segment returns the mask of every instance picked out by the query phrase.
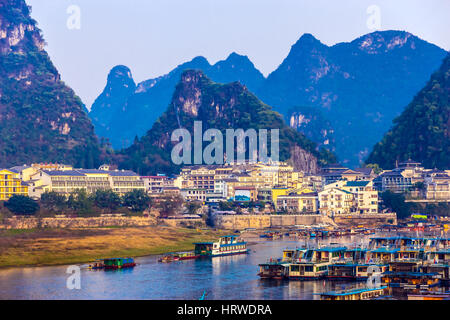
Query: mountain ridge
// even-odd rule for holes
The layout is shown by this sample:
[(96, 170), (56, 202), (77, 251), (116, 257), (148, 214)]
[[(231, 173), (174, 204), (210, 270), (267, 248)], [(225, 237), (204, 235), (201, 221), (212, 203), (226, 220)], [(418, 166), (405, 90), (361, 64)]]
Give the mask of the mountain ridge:
[(376, 163), (384, 169), (392, 169), (396, 163), (411, 159), (421, 162), (425, 167), (430, 168), (448, 169), (450, 165), (450, 71), (450, 53), (444, 60), (440, 69), (431, 76), (429, 81), (424, 87), (411, 101), (399, 117), (394, 120), (391, 129), (386, 133), (381, 141), (375, 145), (372, 152), (366, 161), (368, 163)]
[(317, 172), (320, 165), (336, 159), (326, 150), (318, 150), (315, 144), (302, 135), (286, 125), (280, 115), (264, 104), (244, 86), (238, 82), (233, 82), (226, 84), (221, 84), (211, 81), (201, 70), (187, 70), (184, 71), (172, 97), (172, 101), (166, 110), (143, 137), (137, 140), (128, 148), (121, 151), (118, 159), (119, 167), (129, 167), (143, 174), (154, 174), (160, 172), (175, 172), (178, 168), (172, 164), (170, 157), (174, 143), (170, 141), (171, 134), (175, 129), (186, 128), (189, 132), (193, 132), (194, 121), (202, 121), (204, 131), (210, 128), (220, 129), (223, 133), (227, 129), (280, 129), (280, 160), (290, 160), (297, 166), (308, 172)]
[[(285, 121), (289, 123), (292, 116), (308, 117), (312, 119), (323, 119), (332, 126), (315, 124), (316, 130), (309, 131), (309, 138), (318, 143), (324, 142), (323, 136), (316, 133), (333, 131), (336, 152), (341, 162), (350, 166), (358, 166), (367, 157), (369, 150), (389, 128), (391, 122), (402, 110), (426, 82), (431, 74), (438, 68), (447, 52), (405, 31), (388, 30), (370, 33), (350, 41), (328, 46), (310, 34), (304, 34), (293, 44), (289, 53), (277, 68), (265, 78), (247, 56), (231, 53), (227, 58), (212, 65), (203, 57), (197, 57), (187, 63), (181, 64), (164, 76), (144, 81), (139, 84), (135, 94), (131, 95), (126, 104), (127, 112), (119, 117), (119, 125), (112, 139), (114, 148), (122, 148), (128, 146), (136, 136), (140, 137), (147, 131), (169, 103), (182, 72), (187, 69), (196, 69), (201, 70), (214, 81), (225, 83), (238, 80), (245, 85), (264, 102), (283, 115)], [(301, 114), (301, 110), (295, 110), (296, 106), (309, 107), (308, 115)], [(301, 132), (306, 127), (298, 125), (297, 129)], [(123, 137), (128, 141), (117, 141)]]
[(61, 80), (60, 75), (45, 50), (45, 42), (41, 31), (37, 26), (37, 22), (31, 18), (31, 8), (22, 0), (0, 0), (0, 151), (0, 167), (8, 167), (20, 164), (36, 162), (61, 162), (81, 167), (93, 167), (98, 165), (100, 152), (99, 144), (94, 132), (94, 128), (85, 110), (85, 106), (71, 88), (65, 85)]

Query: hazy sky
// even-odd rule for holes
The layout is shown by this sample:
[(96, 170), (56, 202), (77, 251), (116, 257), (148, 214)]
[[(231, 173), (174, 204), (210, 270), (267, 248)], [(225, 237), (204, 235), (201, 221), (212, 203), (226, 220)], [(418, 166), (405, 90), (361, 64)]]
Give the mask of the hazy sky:
[[(266, 76), (273, 71), (287, 55), (291, 47), (303, 33), (310, 33), (327, 45), (349, 41), (373, 31), (369, 26), (373, 26), (374, 11), (367, 12), (369, 7), (375, 5), (379, 9), (381, 30), (405, 30), (445, 49), (450, 50), (450, 0), (444, 0), (223, 0), (26, 0), (32, 7), (32, 15), (38, 22), (47, 43), (47, 50), (65, 82), (76, 91), (88, 108), (104, 88), (109, 70), (115, 65), (122, 64), (129, 66), (136, 82), (159, 76), (168, 72), (176, 66), (199, 55), (205, 56), (211, 64), (224, 59), (233, 51), (248, 56), (258, 69)], [(75, 11), (67, 10), (74, 5), (80, 9), (79, 20)], [(78, 20), (81, 28), (76, 28)], [(68, 19), (72, 29), (67, 26)]]

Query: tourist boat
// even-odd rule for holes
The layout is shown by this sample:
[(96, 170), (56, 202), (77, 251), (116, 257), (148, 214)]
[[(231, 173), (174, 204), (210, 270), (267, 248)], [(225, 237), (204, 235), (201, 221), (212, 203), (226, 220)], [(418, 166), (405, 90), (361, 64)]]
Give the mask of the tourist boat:
[(328, 270), (327, 279), (332, 280), (358, 280), (356, 281), (366, 280), (370, 277), (376, 274), (380, 275), (389, 270), (389, 266), (387, 265), (366, 264), (362, 263), (336, 263), (328, 266)]
[(370, 250), (367, 253), (367, 260), (370, 262), (377, 263), (386, 264), (394, 260), (396, 256), (396, 254), (399, 250), (399, 248), (387, 247), (378, 247), (378, 248)]
[(265, 238), (273, 240), (277, 240), (282, 238), (282, 236), (283, 236), (281, 232), (272, 232), (268, 231), (263, 234), (259, 236), (262, 238)]
[(136, 263), (135, 263), (133, 258), (112, 258), (110, 259), (103, 259), (104, 269), (107, 270), (111, 270), (128, 268), (132, 268), (136, 266)]
[(440, 291), (432, 292), (434, 291), (420, 291), (419, 293), (415, 294), (407, 294), (407, 299), (410, 300), (450, 300), (450, 292)]
[(166, 254), (158, 260), (159, 262), (168, 263), (176, 261), (189, 260), (196, 259), (200, 257), (201, 256), (194, 253), (196, 252), (192, 251), (187, 251), (189, 252), (184, 252), (168, 253)]
[(282, 261), (285, 262), (293, 263), (294, 262), (299, 262), (303, 257), (303, 256), (307, 251), (307, 249), (303, 248), (296, 248), (294, 249), (284, 249), (283, 252)]
[(343, 259), (346, 261), (350, 261), (356, 263), (360, 262), (364, 262), (366, 260), (367, 250), (362, 248), (356, 247), (358, 248), (347, 248), (344, 253), (343, 255)]
[(329, 263), (327, 262), (300, 262), (298, 263), (292, 263), (288, 265), (287, 272), (287, 278), (291, 280), (317, 280), (323, 278), (327, 275)]
[(328, 272), (326, 276), (327, 279), (332, 280), (352, 280), (356, 279), (356, 270), (357, 264), (351, 263), (337, 263), (328, 266)]
[(287, 275), (288, 278), (294, 280), (314, 280), (324, 278), (328, 273), (328, 266), (336, 262), (341, 258), (346, 249), (345, 247), (322, 247), (324, 248), (310, 249), (306, 250), (298, 260), (298, 262), (289, 264), (289, 267)]
[(89, 264), (88, 268), (92, 270), (95, 270), (104, 269), (105, 265), (104, 266), (103, 260), (99, 260), (101, 259), (95, 261), (90, 264)]
[(389, 265), (383, 264), (357, 264), (355, 268), (355, 280), (359, 281), (363, 281), (374, 275), (376, 273), (380, 274), (380, 275), (389, 270)]
[(90, 264), (89, 264), (88, 268), (92, 270), (98, 270), (102, 269), (107, 270), (116, 269), (131, 268), (137, 265), (135, 263), (133, 258), (111, 258), (109, 259), (99, 259)]
[(381, 282), (386, 284), (391, 288), (398, 288), (406, 290), (423, 289), (427, 289), (439, 286), (440, 282), (440, 275), (437, 273), (411, 272), (391, 271), (387, 271), (382, 274), (381, 278)]
[(321, 300), (369, 300), (373, 299), (377, 297), (383, 296), (384, 292), (387, 287), (385, 286), (382, 286), (374, 288), (359, 288), (351, 289), (347, 290), (335, 291), (320, 293)]
[(260, 264), (259, 263), (259, 267), (260, 269), (258, 275), (262, 279), (270, 279), (281, 280), (285, 278), (288, 270), (286, 269), (290, 266), (289, 265), (288, 263), (283, 263), (282, 261), (278, 260), (273, 261), (273, 260), (266, 263)]
[(238, 236), (234, 235), (222, 236), (217, 242), (204, 242), (194, 243), (195, 247), (194, 254), (200, 256), (204, 256), (213, 257), (248, 253), (247, 242), (241, 241)]
[(432, 262), (434, 263), (430, 263), (423, 265), (419, 266), (418, 269), (420, 272), (427, 273), (436, 273), (440, 275), (441, 279), (441, 283), (446, 286), (449, 287), (450, 283), (450, 267), (449, 262), (445, 263), (437, 263)]

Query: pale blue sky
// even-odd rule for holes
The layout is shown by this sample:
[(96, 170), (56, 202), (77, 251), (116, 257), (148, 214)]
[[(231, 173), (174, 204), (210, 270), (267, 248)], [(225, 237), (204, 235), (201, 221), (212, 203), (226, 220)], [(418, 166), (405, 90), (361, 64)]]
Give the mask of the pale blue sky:
[[(408, 31), (447, 50), (450, 50), (450, 37), (449, 0), (285, 0), (56, 0), (26, 0), (33, 9), (32, 15), (38, 22), (48, 44), (46, 48), (66, 83), (72, 87), (88, 107), (104, 88), (109, 70), (117, 64), (127, 65), (132, 71), (134, 79), (138, 82), (167, 73), (176, 66), (199, 55), (205, 56), (212, 63), (224, 59), (233, 51), (248, 56), (259, 70), (265, 75), (273, 71), (287, 55), (291, 47), (303, 33), (310, 33), (327, 45), (350, 41), (364, 34), (372, 32), (367, 25), (368, 18), (367, 7), (377, 4), (381, 13), (381, 30), (395, 29)], [(70, 5), (78, 5), (81, 11), (81, 29), (69, 30), (66, 25), (69, 15), (66, 11)]]

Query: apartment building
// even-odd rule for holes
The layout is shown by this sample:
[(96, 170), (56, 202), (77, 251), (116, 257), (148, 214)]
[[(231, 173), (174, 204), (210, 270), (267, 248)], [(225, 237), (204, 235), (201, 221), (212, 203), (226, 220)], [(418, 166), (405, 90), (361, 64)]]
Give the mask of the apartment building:
[(320, 213), (332, 216), (336, 214), (347, 214), (354, 213), (356, 205), (355, 197), (354, 194), (349, 191), (344, 190), (334, 187), (330, 187), (318, 193), (319, 199), (319, 209)]
[(434, 200), (439, 201), (446, 200), (450, 200), (450, 175), (444, 171), (434, 170), (432, 172), (428, 173), (424, 180), (424, 187), (421, 191), (421, 198), (429, 200)]
[(375, 189), (372, 181), (343, 181), (341, 180), (325, 186), (324, 188), (325, 190), (333, 188), (337, 188), (354, 194), (355, 206), (352, 210), (352, 212), (364, 214), (371, 213), (378, 213), (378, 193)]
[(90, 193), (100, 190), (105, 190), (110, 189), (120, 195), (123, 195), (128, 192), (135, 190), (145, 190), (144, 183), (136, 173), (126, 170), (116, 170), (112, 171), (91, 169), (76, 169), (72, 170), (44, 170), (40, 171), (31, 177), (30, 182), (32, 190), (32, 194), (36, 197), (40, 197), (41, 194), (46, 191), (52, 191), (68, 195), (78, 189), (83, 189)]
[(28, 196), (28, 184), (21, 180), (18, 173), (8, 169), (0, 169), (0, 201), (5, 201), (9, 199), (14, 195), (21, 195)]
[(199, 201), (203, 202), (206, 201), (207, 191), (204, 189), (198, 189), (195, 188), (191, 189), (181, 189), (181, 195), (185, 201)]
[(310, 193), (306, 193), (287, 195), (282, 195), (277, 198), (276, 207), (277, 211), (284, 210), (290, 213), (316, 213), (318, 210), (318, 195), (315, 191)]
[(194, 166), (186, 167), (182, 169), (180, 174), (181, 178), (181, 181), (191, 181), (193, 188), (197, 189), (214, 190), (214, 184), (216, 168), (219, 167), (215, 165), (209, 165), (207, 166)]
[(141, 180), (143, 181), (145, 188), (148, 193), (161, 193), (164, 187), (165, 187), (169, 186), (169, 182), (167, 176), (163, 175), (158, 175), (156, 176), (141, 176)]

